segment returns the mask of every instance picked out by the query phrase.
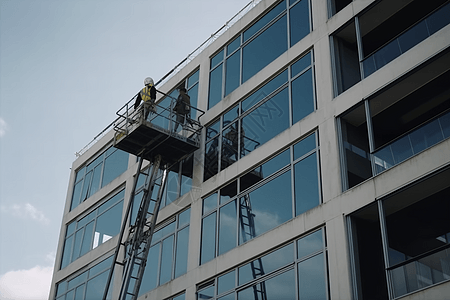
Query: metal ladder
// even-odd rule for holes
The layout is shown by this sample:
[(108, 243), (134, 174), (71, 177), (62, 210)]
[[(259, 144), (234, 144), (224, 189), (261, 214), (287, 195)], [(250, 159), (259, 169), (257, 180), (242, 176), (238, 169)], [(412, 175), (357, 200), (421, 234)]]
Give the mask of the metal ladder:
[[(239, 207), (240, 205), (240, 213), (239, 215), (241, 227), (242, 237), (244, 244), (248, 239), (253, 239), (256, 235), (254, 220), (255, 215), (252, 212), (251, 204), (250, 199), (250, 195), (246, 194), (245, 196), (241, 197)], [(258, 258), (250, 263), (253, 279), (255, 279), (265, 274), (261, 258)], [(253, 286), (254, 300), (267, 300), (267, 294), (266, 290), (265, 283), (264, 281)]]
[[(126, 241), (122, 242), (125, 231), (128, 226), (128, 221), (134, 200), (136, 195), (136, 189), (140, 174), (147, 175), (141, 169), (144, 158), (139, 156), (139, 162), (134, 181), (132, 194), (122, 224), (121, 231), (119, 235), (119, 241), (116, 247), (112, 263), (102, 299), (106, 300), (113, 275), (114, 270), (116, 265), (123, 266), (123, 271), (121, 288), (117, 299), (122, 300), (129, 299), (133, 300), (137, 299), (146, 266), (149, 251), (163, 193), (167, 178), (168, 165), (164, 165), (162, 169), (162, 178), (159, 184), (157, 182), (161, 161), (161, 155), (157, 155), (151, 163), (151, 169), (146, 179), (143, 192), (142, 200), (134, 224), (130, 226), (129, 233)], [(155, 185), (160, 185), (156, 199), (151, 199)], [(125, 261), (119, 261), (118, 259), (121, 249), (125, 250)]]

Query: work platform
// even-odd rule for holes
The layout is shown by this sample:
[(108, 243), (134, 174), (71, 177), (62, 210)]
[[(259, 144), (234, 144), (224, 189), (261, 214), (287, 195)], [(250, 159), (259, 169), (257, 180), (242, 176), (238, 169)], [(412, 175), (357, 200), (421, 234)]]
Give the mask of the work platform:
[[(120, 117), (114, 126), (115, 133), (114, 142), (115, 147), (127, 152), (151, 161), (157, 155), (161, 155), (162, 163), (172, 165), (196, 150), (200, 148), (200, 137), (202, 126), (198, 120), (187, 119), (179, 122), (176, 114), (173, 110), (175, 99), (173, 99), (168, 107), (164, 107), (157, 105), (152, 108), (148, 103), (143, 103), (138, 109), (134, 109), (130, 101), (116, 113)], [(197, 110), (193, 106), (191, 110)]]

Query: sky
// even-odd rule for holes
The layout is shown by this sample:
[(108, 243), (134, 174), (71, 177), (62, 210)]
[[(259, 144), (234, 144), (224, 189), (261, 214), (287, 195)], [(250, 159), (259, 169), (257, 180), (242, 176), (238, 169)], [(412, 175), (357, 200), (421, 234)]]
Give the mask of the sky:
[(247, 4), (248, 0), (5, 0), (0, 0), (0, 300), (40, 300), (48, 297), (72, 162), (76, 159), (75, 152), (79, 151), (115, 119), (115, 112), (142, 88), (144, 78), (150, 76), (156, 82), (160, 79), (206, 40)]

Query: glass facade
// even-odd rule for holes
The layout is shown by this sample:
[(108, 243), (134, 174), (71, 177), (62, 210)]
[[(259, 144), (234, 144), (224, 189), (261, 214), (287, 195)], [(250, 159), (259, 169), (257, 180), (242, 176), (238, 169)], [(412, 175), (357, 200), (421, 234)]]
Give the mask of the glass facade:
[(209, 97), (208, 108), (212, 107), (262, 69), (273, 61), (288, 49), (310, 33), (311, 29), (309, 0), (289, 1), (282, 1), (273, 8), (255, 23), (224, 47), (225, 48), (211, 58), (211, 66), (209, 84)]
[(259, 166), (223, 187), (203, 200), (202, 240), (201, 251), (201, 264), (206, 262), (240, 245), (317, 206), (321, 203), (321, 195), (317, 133), (313, 133)]

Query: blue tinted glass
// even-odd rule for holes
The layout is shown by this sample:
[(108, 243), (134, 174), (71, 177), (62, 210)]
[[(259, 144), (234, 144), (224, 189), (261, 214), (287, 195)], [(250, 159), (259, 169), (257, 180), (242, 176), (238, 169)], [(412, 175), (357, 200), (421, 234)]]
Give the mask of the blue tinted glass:
[(95, 230), (94, 243), (93, 248), (94, 248), (108, 240), (119, 233), (120, 229), (122, 213), (123, 205), (122, 201), (98, 217), (96, 224)]
[(108, 277), (108, 272), (105, 272), (101, 274), (92, 279), (87, 282), (86, 292), (85, 299), (88, 300), (101, 299), (103, 296), (104, 291), (106, 286), (106, 282)]
[(379, 150), (374, 153), (374, 158), (376, 166), (376, 172), (377, 174), (389, 168), (394, 165), (394, 160), (391, 148), (390, 146), (387, 146)]
[(238, 105), (236, 105), (226, 113), (224, 114), (223, 118), (224, 126), (225, 126), (236, 119), (239, 115), (239, 110)]
[(319, 230), (302, 238), (297, 241), (297, 258), (299, 258), (300, 259), (324, 248), (323, 238), (322, 234), (322, 230)]
[(290, 163), (290, 153), (289, 149), (283, 152), (250, 172), (246, 174), (240, 178), (240, 191), (243, 191), (257, 183), (263, 179), (266, 178)]
[(235, 300), (235, 296), (234, 293), (230, 293), (222, 297), (218, 298), (218, 300)]
[(410, 134), (410, 138), (414, 154), (418, 153), (421, 151), (434, 145), (440, 141), (444, 138), (440, 126), (439, 122), (437, 119), (419, 128)]
[(240, 36), (237, 37), (237, 38), (228, 45), (226, 49), (227, 49), (226, 55), (228, 56), (229, 55), (234, 51), (239, 48), (240, 44)]
[(326, 292), (327, 289), (325, 279), (325, 274), (324, 257), (322, 253), (318, 255), (313, 257), (298, 264), (298, 273), (299, 295), (299, 299), (327, 299)]
[(85, 231), (82, 242), (80, 256), (84, 255), (92, 249), (93, 249), (93, 241), (94, 231), (93, 233), (94, 226), (94, 222), (92, 221), (85, 227)]
[(66, 237), (72, 234), (73, 233), (76, 226), (77, 221), (76, 223), (75, 221), (71, 223), (67, 226), (66, 235)]
[(190, 209), (188, 209), (180, 214), (179, 213), (178, 224), (178, 228), (180, 228), (186, 225), (189, 225), (190, 221)]
[(317, 157), (316, 153), (313, 154), (302, 160), (294, 166), (295, 189), (296, 211), (296, 215), (299, 215), (320, 204), (320, 200), (318, 182)]
[(219, 255), (224, 253), (236, 247), (237, 222), (237, 214), (236, 199), (220, 209), (219, 218), (219, 246), (218, 244), (219, 251)]
[(262, 28), (271, 21), (282, 12), (286, 10), (286, 5), (285, 1), (283, 1), (275, 7), (263, 17), (248, 29), (244, 32), (243, 36), (244, 38), (244, 42), (248, 40), (255, 33)]
[(249, 287), (243, 290), (238, 292), (238, 300), (244, 300), (261, 299), (254, 296), (254, 290), (260, 291), (264, 289), (266, 294), (264, 299), (296, 299), (295, 293), (295, 277), (294, 270), (290, 270), (275, 277), (269, 279), (264, 282)]
[(226, 96), (233, 91), (238, 87), (239, 87), (240, 81), (240, 51), (239, 51), (230, 56), (226, 61), (226, 65), (225, 86), (225, 96)]
[(273, 92), (282, 85), (287, 82), (288, 78), (288, 74), (287, 70), (286, 70), (270, 81), (247, 98), (242, 102), (242, 111), (246, 111)]
[[(84, 300), (84, 296), (85, 288), (85, 284), (82, 285), (76, 288), (75, 293), (75, 298), (73, 299), (78, 300)], [(65, 299), (67, 300), (67, 298)]]
[(217, 136), (205, 145), (205, 151), (204, 176), (204, 180), (206, 180), (218, 173), (218, 160), (219, 148), (218, 150), (219, 137)]
[(105, 159), (105, 164), (103, 173), (102, 186), (104, 186), (109, 183), (114, 179), (127, 170), (128, 166), (128, 161), (129, 155), (126, 151), (118, 150)]
[(235, 271), (233, 271), (219, 277), (217, 282), (218, 288), (217, 294), (219, 295), (234, 288), (235, 286)]
[(170, 171), (167, 178), (167, 183), (165, 188), (166, 192), (166, 202), (165, 204), (167, 205), (173, 202), (178, 196), (178, 181), (179, 183), (178, 173), (174, 172), (175, 171)]
[(215, 247), (216, 241), (215, 243), (216, 229), (216, 213), (214, 213), (209, 216), (203, 219), (202, 226), (201, 256), (201, 260), (200, 264), (206, 263), (211, 260), (215, 257)]
[(219, 200), (220, 204), (224, 204), (225, 203), (233, 197), (237, 195), (237, 180), (234, 180), (234, 181), (225, 186), (220, 189), (220, 198)]
[(293, 121), (293, 125), (297, 122), (314, 111), (314, 93), (312, 77), (312, 70), (310, 69), (292, 82), (292, 99)]
[(184, 294), (177, 296), (172, 299), (174, 300), (185, 300), (185, 294)]
[(102, 170), (102, 163), (94, 168), (92, 181), (91, 186), (91, 190), (90, 188), (89, 193), (88, 197), (89, 197), (97, 192), (99, 188), (100, 183), (100, 179)]
[(412, 149), (409, 137), (409, 135), (407, 135), (397, 140), (393, 143), (390, 145), (394, 158), (395, 165), (405, 160), (413, 155)]
[(73, 192), (71, 206), (70, 210), (72, 210), (79, 205), (80, 201), (81, 189), (83, 185), (83, 181), (81, 181), (74, 186), (74, 190)]
[(243, 48), (243, 58), (242, 83), (246, 81), (262, 69), (287, 50), (287, 33), (286, 16), (283, 16), (282, 18), (268, 28)]
[(172, 235), (164, 240), (162, 243), (162, 252), (161, 263), (160, 278), (160, 282), (159, 284), (161, 285), (171, 280), (172, 272), (172, 259), (174, 236)]
[(374, 55), (371, 55), (363, 61), (364, 78), (370, 75), (371, 74), (376, 71), (375, 62), (375, 60)]
[(203, 214), (207, 214), (209, 212), (213, 210), (217, 207), (218, 199), (218, 194), (216, 193), (213, 194), (204, 199), (203, 200)]
[(79, 230), (75, 233), (74, 246), (71, 262), (79, 258), (80, 254), (81, 245), (84, 232), (84, 228)]
[(109, 200), (101, 205), (97, 210), (98, 214), (100, 214), (107, 210), (109, 208), (120, 200), (124, 198), (124, 190), (123, 190), (117, 194), (109, 199)]
[(224, 51), (222, 50), (211, 59), (211, 68), (209, 69), (212, 69), (221, 62), (223, 61), (224, 53)]
[(385, 65), (390, 62), (401, 54), (399, 46), (397, 40), (394, 40), (376, 52), (374, 55), (375, 62), (377, 70), (384, 66)]
[(91, 186), (91, 180), (93, 172), (94, 171), (91, 171), (87, 173), (84, 180), (83, 191), (82, 190), (81, 202), (87, 199), (89, 194), (89, 190)]
[(178, 232), (177, 237), (177, 247), (176, 251), (175, 268), (175, 277), (177, 277), (181, 275), (186, 273), (187, 269), (188, 245), (189, 247), (189, 227), (186, 228)]
[(292, 46), (302, 39), (304, 37), (309, 34), (310, 30), (309, 13), (309, 0), (302, 0), (290, 9), (290, 16), (289, 14), (290, 20), (290, 45)]
[(61, 269), (65, 268), (71, 261), (71, 259), (70, 261), (72, 249), (73, 239), (73, 235), (65, 240), (64, 248), (62, 258), (61, 265)]
[(139, 296), (140, 296), (153, 289), (157, 287), (157, 277), (158, 269), (160, 254), (160, 248), (161, 244), (159, 243), (150, 248), (148, 256), (147, 264), (145, 269), (139, 292)]
[(243, 128), (244, 146), (243, 152), (241, 149), (241, 156), (248, 154), (256, 148), (268, 141), (289, 127), (289, 104), (288, 89), (285, 88), (242, 119)]
[(292, 78), (296, 76), (296, 75), (300, 73), (307, 68), (311, 66), (311, 52), (309, 52), (309, 53), (293, 64), (292, 63), (291, 70), (291, 76)]
[(187, 83), (187, 89), (190, 89), (192, 85), (198, 82), (199, 80), (199, 70), (198, 70), (188, 78)]
[(108, 269), (109, 271), (113, 258), (113, 256), (111, 256), (91, 268), (89, 272), (89, 278), (91, 278), (100, 273)]
[(240, 198), (240, 236), (239, 234), (240, 243), (243, 243), (272, 229), (292, 218), (291, 174), (290, 170), (262, 186), (245, 196)]
[(275, 251), (251, 262), (239, 268), (238, 272), (239, 278), (239, 285), (245, 284), (245, 283), (269, 273), (294, 261), (294, 248), (292, 242), (286, 246)]
[(198, 89), (199, 85), (197, 84), (196, 84), (188, 90), (188, 94), (190, 97), (191, 113), (191, 117), (192, 119), (196, 119), (197, 114), (197, 110), (195, 108), (199, 107), (198, 106)]
[(88, 272), (86, 270), (85, 272), (79, 275), (73, 279), (69, 281), (68, 282), (67, 289), (69, 289), (73, 288), (82, 283), (86, 281), (87, 279)]
[(223, 64), (222, 64), (210, 73), (209, 90), (209, 96), (208, 109), (211, 108), (221, 101), (222, 97), (222, 74)]
[(315, 133), (311, 135), (302, 140), (296, 144), (294, 146), (294, 160), (298, 159), (312, 150), (316, 148), (316, 137)]
[(212, 286), (205, 288), (198, 292), (198, 299), (212, 299), (215, 295), (214, 290), (214, 286)]
[(440, 117), (439, 120), (443, 133), (445, 139), (446, 138), (450, 137), (450, 112)]
[(425, 19), (407, 31), (400, 36), (399, 35), (398, 39), (400, 46), (401, 52), (403, 53), (405, 52), (416, 45), (423, 40), (428, 37), (428, 33), (425, 21)]
[(239, 137), (238, 121), (223, 130), (222, 137), (222, 150), (221, 171), (233, 163), (238, 160), (239, 146), (243, 147), (244, 139)]
[(433, 34), (448, 24), (449, 24), (450, 20), (449, 15), (450, 17), (450, 3), (444, 6), (440, 9), (428, 17), (426, 20), (430, 34)]

